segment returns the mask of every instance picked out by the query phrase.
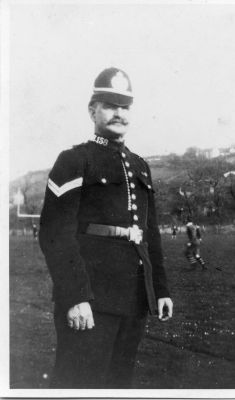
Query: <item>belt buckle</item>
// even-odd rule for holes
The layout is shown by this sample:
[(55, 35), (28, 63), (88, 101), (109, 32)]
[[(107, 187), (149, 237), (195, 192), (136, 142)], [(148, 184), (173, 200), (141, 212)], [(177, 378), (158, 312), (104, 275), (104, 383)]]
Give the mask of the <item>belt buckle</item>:
[(129, 227), (129, 241), (133, 241), (136, 244), (140, 244), (143, 239), (143, 231), (136, 226), (132, 227)]

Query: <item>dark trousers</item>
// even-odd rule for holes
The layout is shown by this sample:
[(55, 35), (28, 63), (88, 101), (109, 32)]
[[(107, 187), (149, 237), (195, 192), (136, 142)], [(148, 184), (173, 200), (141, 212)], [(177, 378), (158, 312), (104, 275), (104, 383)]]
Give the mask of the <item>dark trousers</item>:
[(146, 317), (124, 317), (94, 312), (95, 327), (91, 330), (77, 331), (68, 327), (66, 319), (66, 314), (60, 310), (59, 306), (55, 306), (55, 324), (57, 336), (57, 345), (56, 360), (53, 377), (51, 383), (51, 388), (118, 388), (131, 388), (132, 377), (138, 346), (144, 332)]

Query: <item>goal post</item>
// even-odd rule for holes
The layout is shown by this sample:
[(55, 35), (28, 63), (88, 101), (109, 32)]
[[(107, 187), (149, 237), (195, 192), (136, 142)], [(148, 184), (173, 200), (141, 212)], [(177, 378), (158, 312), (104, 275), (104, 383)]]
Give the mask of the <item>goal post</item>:
[(17, 217), (20, 218), (40, 218), (40, 214), (33, 214), (21, 213), (20, 208), (20, 206), (24, 204), (24, 197), (22, 193), (18, 187), (18, 190), (14, 197), (14, 203), (16, 204), (17, 208)]

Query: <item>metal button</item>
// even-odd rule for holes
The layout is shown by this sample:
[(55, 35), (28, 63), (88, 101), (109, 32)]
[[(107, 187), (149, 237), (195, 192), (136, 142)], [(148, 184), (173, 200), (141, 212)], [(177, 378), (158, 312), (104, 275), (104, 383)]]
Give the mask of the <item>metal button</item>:
[(148, 189), (151, 189), (153, 187), (151, 185), (147, 185)]
[(133, 218), (135, 221), (139, 221), (137, 220), (139, 219), (137, 215), (134, 215)]
[(130, 167), (130, 163), (126, 161), (125, 164), (126, 167)]
[(136, 199), (136, 195), (134, 194), (132, 194), (131, 197), (134, 201)]
[(130, 186), (133, 190), (135, 188), (135, 184), (132, 182), (131, 181)]
[(101, 182), (105, 184), (106, 182), (107, 184), (107, 179), (106, 178), (102, 178), (101, 181)]
[(136, 204), (132, 204), (132, 210), (137, 210), (137, 205)]
[(121, 155), (123, 158), (126, 158), (126, 154), (122, 152)]
[(141, 172), (143, 176), (144, 175), (146, 177), (149, 175), (145, 172)]
[(128, 173), (129, 178), (130, 177), (134, 176), (133, 175), (133, 174), (130, 170)]
[(143, 265), (143, 262), (140, 258), (139, 263), (139, 265)]

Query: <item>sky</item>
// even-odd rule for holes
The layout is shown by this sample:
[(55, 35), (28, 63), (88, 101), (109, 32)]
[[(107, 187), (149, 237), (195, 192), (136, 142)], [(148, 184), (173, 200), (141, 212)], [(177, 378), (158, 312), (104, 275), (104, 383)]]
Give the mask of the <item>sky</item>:
[(228, 147), (235, 142), (235, 3), (226, 4), (206, 2), (138, 2), (114, 2), (108, 3), (71, 1), (49, 1), (15, 1), (9, 3), (9, 116), (10, 180), (31, 171), (51, 168), (59, 153), (75, 144), (92, 139), (94, 129), (87, 110), (95, 78), (104, 68), (115, 66), (124, 69), (131, 78), (135, 98), (132, 113), (131, 126), (125, 141), (128, 147), (142, 156), (172, 153), (182, 154), (190, 145), (202, 148)]

